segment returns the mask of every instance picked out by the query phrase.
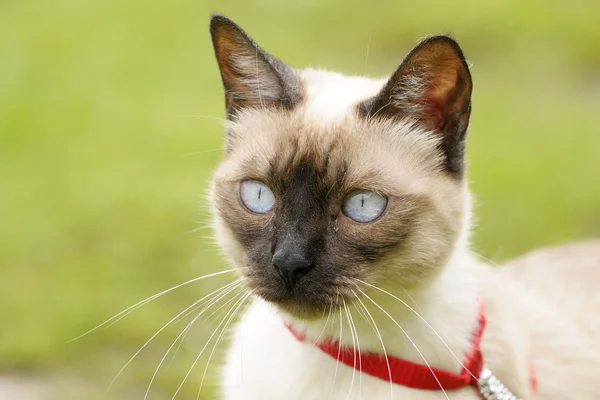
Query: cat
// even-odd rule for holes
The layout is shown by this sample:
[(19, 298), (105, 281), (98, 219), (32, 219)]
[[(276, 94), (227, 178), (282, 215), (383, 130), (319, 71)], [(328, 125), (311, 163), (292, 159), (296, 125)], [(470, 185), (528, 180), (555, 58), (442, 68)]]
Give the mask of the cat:
[(388, 79), (375, 80), (312, 69), (296, 70), (261, 49), (238, 25), (224, 15), (213, 14), (209, 28), (224, 88), (227, 120), (224, 158), (214, 174), (210, 195), (218, 243), (252, 295), (250, 303), (235, 328), (222, 373), (222, 395), (225, 400), (424, 399), (596, 399), (600, 394), (597, 384), (600, 346), (600, 242), (593, 241), (537, 251), (497, 269), (484, 263), (469, 250), (471, 203), (466, 180), (465, 145), (471, 107), (472, 78), (464, 54), (455, 40), (445, 35), (428, 36), (414, 47)]

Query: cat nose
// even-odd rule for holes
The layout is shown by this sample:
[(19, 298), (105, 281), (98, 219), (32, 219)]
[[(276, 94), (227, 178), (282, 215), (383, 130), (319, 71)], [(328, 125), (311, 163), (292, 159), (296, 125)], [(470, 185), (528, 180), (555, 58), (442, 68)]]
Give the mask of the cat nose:
[(312, 261), (302, 254), (293, 252), (289, 253), (282, 250), (277, 250), (273, 256), (272, 263), (278, 273), (290, 290), (295, 286), (299, 279), (306, 275), (313, 267)]

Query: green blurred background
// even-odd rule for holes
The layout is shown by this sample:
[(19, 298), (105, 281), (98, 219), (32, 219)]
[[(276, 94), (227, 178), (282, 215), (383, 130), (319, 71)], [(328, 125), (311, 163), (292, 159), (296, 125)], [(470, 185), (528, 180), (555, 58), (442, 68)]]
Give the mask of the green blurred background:
[[(20, 399), (6, 387), (20, 387), (32, 392), (28, 399), (141, 399), (157, 363), (185, 324), (165, 330), (126, 369), (105, 398), (106, 387), (125, 362), (163, 324), (196, 299), (232, 279), (226, 276), (191, 284), (157, 300), (108, 329), (99, 330), (70, 344), (66, 342), (135, 302), (193, 277), (226, 268), (211, 238), (204, 196), (211, 171), (221, 158), (223, 103), (220, 80), (208, 34), (209, 11), (220, 11), (235, 19), (266, 49), (296, 67), (312, 65), (354, 74), (388, 75), (417, 40), (430, 33), (450, 32), (460, 41), (471, 64), (475, 83), (469, 144), (470, 180), (476, 196), (474, 248), (486, 257), (501, 261), (534, 247), (600, 234), (600, 2), (593, 0), (564, 1), (430, 2), (255, 1), (123, 0), (86, 1), (66, 0), (5, 0), (0, 3), (0, 397)], [(172, 362), (158, 374), (150, 399), (170, 399), (197, 353), (220, 319), (216, 316), (198, 323)], [(202, 359), (177, 398), (195, 398), (206, 360)], [(212, 382), (203, 389), (202, 399), (214, 398)], [(214, 376), (220, 363), (218, 355), (210, 368)]]

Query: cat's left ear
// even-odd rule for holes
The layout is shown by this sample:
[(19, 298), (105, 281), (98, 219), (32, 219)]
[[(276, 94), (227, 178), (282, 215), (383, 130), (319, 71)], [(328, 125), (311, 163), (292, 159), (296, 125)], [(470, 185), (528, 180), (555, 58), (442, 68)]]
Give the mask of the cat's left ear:
[(290, 109), (301, 100), (300, 80), (295, 70), (263, 50), (232, 20), (222, 15), (212, 14), (210, 22), (210, 32), (225, 91), (226, 110), (228, 118), (233, 118), (239, 110), (250, 107), (260, 108), (271, 107), (281, 107)]
[(460, 173), (464, 168), (465, 135), (468, 125), (471, 108), (472, 81), (468, 66), (460, 47), (454, 39), (444, 35), (436, 35), (423, 40), (412, 49), (378, 95), (360, 104), (360, 111), (370, 117), (410, 118), (442, 136), (442, 145), (446, 158), (446, 168), (453, 173)]

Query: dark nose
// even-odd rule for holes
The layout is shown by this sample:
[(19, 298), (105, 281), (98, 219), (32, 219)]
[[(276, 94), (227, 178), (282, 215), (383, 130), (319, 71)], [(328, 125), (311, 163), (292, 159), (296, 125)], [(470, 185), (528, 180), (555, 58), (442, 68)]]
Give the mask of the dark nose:
[(298, 280), (307, 274), (312, 269), (313, 265), (312, 261), (302, 254), (294, 252), (287, 252), (284, 250), (277, 250), (273, 256), (272, 263), (278, 273), (290, 290), (294, 287)]

